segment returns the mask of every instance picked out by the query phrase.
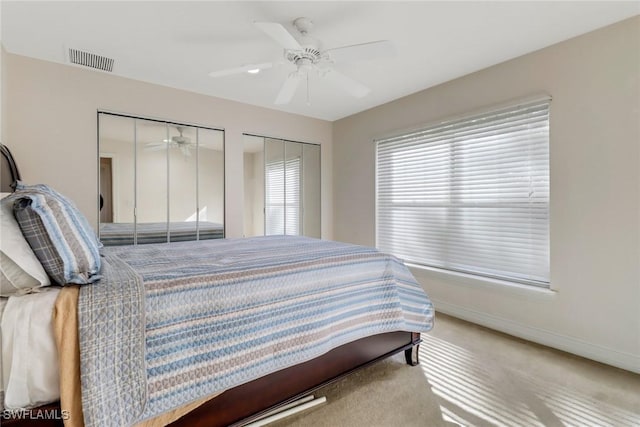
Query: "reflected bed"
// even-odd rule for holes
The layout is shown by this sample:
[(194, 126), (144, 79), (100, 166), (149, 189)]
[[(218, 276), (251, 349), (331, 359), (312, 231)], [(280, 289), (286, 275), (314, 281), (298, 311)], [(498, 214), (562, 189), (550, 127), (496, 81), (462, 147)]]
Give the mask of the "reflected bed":
[[(223, 225), (218, 223), (203, 221), (197, 223), (193, 220), (188, 222), (172, 222), (168, 224), (165, 222), (147, 223), (138, 223), (135, 228), (138, 244), (164, 243), (168, 241), (173, 242), (178, 242), (195, 240), (219, 239), (224, 237), (224, 232)], [(100, 223), (100, 240), (106, 246), (129, 245), (134, 244), (134, 223)], [(167, 237), (167, 230), (169, 233), (169, 241)]]

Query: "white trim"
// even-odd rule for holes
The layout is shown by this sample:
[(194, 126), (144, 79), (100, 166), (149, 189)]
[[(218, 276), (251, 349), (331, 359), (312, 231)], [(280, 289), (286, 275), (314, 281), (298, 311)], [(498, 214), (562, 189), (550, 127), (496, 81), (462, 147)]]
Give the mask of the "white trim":
[(636, 373), (640, 373), (640, 356), (590, 343), (580, 339), (540, 328), (529, 326), (507, 319), (445, 302), (431, 299), (437, 311), (496, 330), (534, 342), (574, 354)]
[(495, 290), (524, 295), (530, 297), (536, 296), (545, 297), (554, 297), (559, 291), (545, 287), (519, 283), (496, 278), (487, 277), (474, 274), (421, 265), (405, 262), (405, 265), (417, 276), (425, 275), (434, 276), (443, 280), (466, 286), (477, 288), (479, 286), (483, 286)]

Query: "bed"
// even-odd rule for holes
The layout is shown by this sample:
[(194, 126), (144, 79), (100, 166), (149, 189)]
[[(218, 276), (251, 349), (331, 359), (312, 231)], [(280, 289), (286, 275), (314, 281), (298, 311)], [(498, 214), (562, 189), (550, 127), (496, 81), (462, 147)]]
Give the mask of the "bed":
[[(63, 402), (54, 402), (14, 416), (3, 416), (3, 425), (62, 425), (64, 416), (80, 410), (87, 425), (130, 425), (164, 416), (159, 423), (180, 426), (210, 426), (243, 425), (276, 406), (284, 405), (360, 368), (404, 350), (409, 365), (416, 365), (421, 332), (429, 331), (433, 322), (433, 307), (404, 265), (393, 257), (365, 247), (299, 237), (281, 236), (246, 239), (229, 239), (104, 248), (100, 279), (87, 286), (65, 286), (56, 300), (54, 326), (60, 361), (60, 386)], [(5, 160), (12, 164), (10, 153), (3, 147)], [(10, 182), (19, 178), (16, 167)]]
[[(213, 239), (219, 239), (224, 237), (224, 232), (222, 224), (208, 221), (201, 221), (197, 223), (193, 221), (185, 222), (171, 222), (141, 223), (135, 224), (135, 233), (137, 237), (136, 243), (141, 244), (160, 243), (167, 242), (167, 234), (169, 234), (171, 242)], [(100, 232), (100, 240), (105, 246), (128, 245), (134, 244), (134, 223), (101, 223), (99, 228)]]

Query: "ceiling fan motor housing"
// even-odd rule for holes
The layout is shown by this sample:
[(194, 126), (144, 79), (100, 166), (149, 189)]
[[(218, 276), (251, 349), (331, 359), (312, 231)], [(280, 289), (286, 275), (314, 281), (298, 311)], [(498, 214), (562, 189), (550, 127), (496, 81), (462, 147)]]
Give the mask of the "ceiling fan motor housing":
[(308, 34), (313, 27), (313, 23), (309, 18), (301, 17), (293, 21), (293, 24), (300, 34), (296, 38), (303, 49), (301, 50), (286, 50), (285, 55), (286, 59), (299, 67), (307, 67), (319, 63), (322, 59), (322, 43), (317, 39)]
[(177, 144), (186, 144), (190, 143), (190, 138), (181, 136), (173, 136), (171, 139), (171, 141)]
[(304, 47), (304, 50), (295, 50), (297, 51), (289, 50), (285, 52), (286, 59), (296, 65), (301, 66), (307, 64), (316, 64), (321, 61), (322, 57), (320, 50), (313, 46), (311, 47)]

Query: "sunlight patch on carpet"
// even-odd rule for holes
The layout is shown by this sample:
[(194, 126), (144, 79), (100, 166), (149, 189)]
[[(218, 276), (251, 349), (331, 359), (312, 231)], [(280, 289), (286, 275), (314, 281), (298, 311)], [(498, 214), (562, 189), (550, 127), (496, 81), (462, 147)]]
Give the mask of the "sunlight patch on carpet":
[(551, 425), (588, 426), (640, 426), (640, 415), (595, 399), (590, 396), (565, 386), (559, 381), (550, 381), (496, 364), (486, 366), (477, 361), (470, 351), (441, 339), (425, 334), (420, 349), (421, 367), (431, 386), (433, 392), (439, 399), (440, 408), (444, 420), (458, 425), (489, 425), (510, 427), (514, 425), (540, 426)]

